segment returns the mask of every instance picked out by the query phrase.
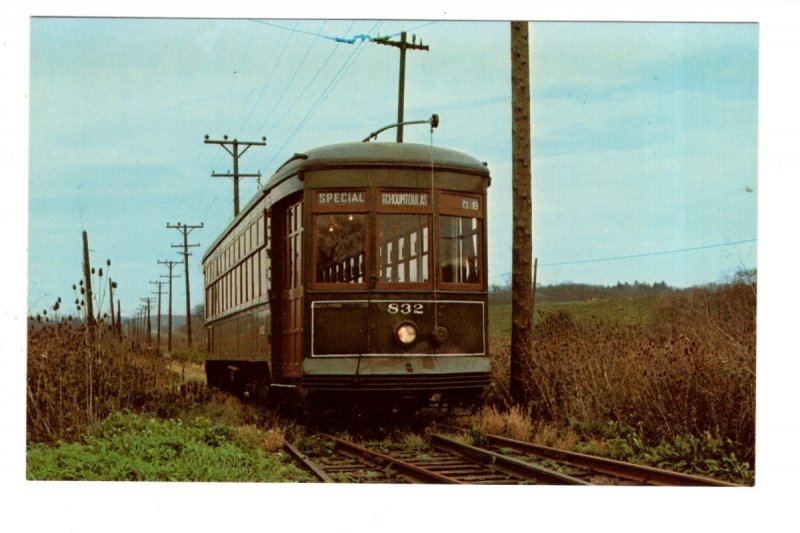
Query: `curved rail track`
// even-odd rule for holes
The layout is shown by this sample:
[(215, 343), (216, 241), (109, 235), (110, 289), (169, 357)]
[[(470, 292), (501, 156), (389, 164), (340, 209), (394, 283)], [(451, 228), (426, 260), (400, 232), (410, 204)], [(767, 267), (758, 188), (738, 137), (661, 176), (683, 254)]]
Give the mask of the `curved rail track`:
[(557, 449), (493, 435), (481, 435), (482, 447), (470, 445), (437, 433), (427, 433), (427, 448), (423, 450), (383, 452), (372, 449), (329, 435), (318, 435), (325, 443), (323, 451), (305, 453), (289, 442), (285, 450), (323, 482), (381, 483), (495, 484), (595, 485), (738, 486), (731, 483)]
[(421, 451), (394, 451), (389, 453), (378, 451), (329, 435), (320, 436), (329, 443), (324, 453), (307, 455), (293, 445), (287, 443), (286, 448), (289, 453), (323, 482), (410, 483), (471, 484), (568, 484), (585, 485), (589, 483), (555, 471), (486, 450), (464, 444), (440, 435), (431, 434), (429, 448)]
[(507, 456), (523, 457), (527, 460), (542, 462), (551, 467), (594, 485), (644, 485), (667, 486), (704, 486), (735, 487), (739, 485), (709, 478), (641, 465), (539, 445), (489, 434), (482, 435), (486, 447)]

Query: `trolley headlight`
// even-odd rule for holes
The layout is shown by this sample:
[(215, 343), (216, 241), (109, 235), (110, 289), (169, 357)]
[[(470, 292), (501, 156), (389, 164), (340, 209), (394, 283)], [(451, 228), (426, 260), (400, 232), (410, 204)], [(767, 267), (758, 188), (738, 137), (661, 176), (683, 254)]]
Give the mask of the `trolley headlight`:
[(397, 339), (401, 345), (409, 346), (417, 340), (418, 332), (417, 327), (413, 323), (407, 322), (403, 322), (396, 327), (395, 334)]

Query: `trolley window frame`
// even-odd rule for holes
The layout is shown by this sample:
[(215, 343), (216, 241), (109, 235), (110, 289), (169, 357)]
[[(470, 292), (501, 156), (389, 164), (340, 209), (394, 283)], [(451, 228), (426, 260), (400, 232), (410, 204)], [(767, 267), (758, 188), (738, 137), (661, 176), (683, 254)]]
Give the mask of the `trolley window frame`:
[[(370, 233), (370, 217), (372, 202), (371, 190), (363, 187), (354, 188), (346, 187), (328, 188), (310, 189), (308, 192), (311, 197), (310, 224), (310, 245), (312, 253), (311, 268), (309, 274), (311, 288), (319, 290), (341, 291), (366, 289), (368, 285), (371, 258)], [(364, 216), (363, 237), (364, 256), (363, 263), (363, 279), (359, 282), (332, 282), (318, 281), (317, 277), (318, 253), (317, 222), (320, 215), (342, 215), (351, 214)], [(336, 196), (329, 196), (343, 193), (359, 195), (363, 201), (336, 201)]]
[[(485, 200), (485, 195), (465, 192), (446, 190), (439, 190), (437, 199), (436, 248), (436, 268), (438, 288), (445, 290), (465, 291), (471, 292), (484, 290), (486, 279), (487, 258), (486, 251)], [(442, 227), (445, 222), (444, 217), (455, 217), (477, 219), (477, 229), (478, 235), (477, 244), (479, 248), (474, 255), (479, 260), (478, 279), (474, 282), (450, 282), (444, 281), (444, 271), (445, 267), (442, 240), (444, 232)]]
[[(375, 274), (377, 278), (376, 289), (395, 290), (429, 290), (433, 288), (434, 280), (434, 226), (435, 222), (433, 204), (433, 196), (430, 189), (401, 189), (377, 188), (374, 201), (375, 217), (375, 238), (373, 244), (375, 251)], [(381, 224), (384, 216), (401, 216), (404, 215), (427, 216), (427, 243), (419, 241), (420, 250), (418, 261), (418, 268), (422, 268), (422, 257), (426, 259), (428, 277), (427, 281), (411, 282), (383, 281), (380, 276), (382, 259), (380, 252), (382, 248), (381, 235)], [(402, 263), (409, 269), (412, 257), (407, 257)], [(388, 266), (396, 269), (399, 264), (395, 262)], [(386, 199), (384, 195), (397, 195)], [(424, 254), (425, 244), (427, 244), (427, 250)], [(424, 197), (425, 203), (420, 202)], [(403, 200), (412, 200), (404, 203)]]

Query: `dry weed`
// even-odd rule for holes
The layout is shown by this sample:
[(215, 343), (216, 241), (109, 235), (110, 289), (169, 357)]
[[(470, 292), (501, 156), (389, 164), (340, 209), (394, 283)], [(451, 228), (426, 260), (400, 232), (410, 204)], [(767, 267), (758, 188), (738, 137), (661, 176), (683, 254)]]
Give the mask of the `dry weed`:
[(506, 424), (505, 433), (510, 438), (523, 441), (528, 441), (532, 434), (533, 425), (529, 410), (523, 410), (513, 405), (506, 416)]
[[(546, 316), (535, 328), (533, 358), (527, 364), (525, 383), (527, 400), (533, 420), (561, 423), (565, 420), (591, 421), (610, 420), (641, 428), (645, 436), (657, 439), (685, 434), (709, 433), (737, 444), (741, 458), (753, 458), (755, 431), (755, 335), (756, 289), (754, 284), (739, 284), (689, 291), (667, 298), (660, 315), (654, 323), (634, 326), (605, 323), (601, 320), (577, 323), (569, 312), (561, 311)], [(508, 346), (495, 339), (492, 345), (494, 378), (508, 380)], [(497, 427), (496, 412), (483, 412), (478, 423)], [(558, 441), (560, 436), (548, 436), (546, 429), (540, 439)], [(501, 400), (507, 400), (506, 390), (496, 388)]]
[(404, 433), (401, 439), (401, 443), (404, 449), (418, 450), (427, 448), (427, 443), (423, 437), (415, 433)]
[(263, 447), (267, 452), (274, 453), (279, 451), (283, 448), (285, 441), (285, 436), (283, 430), (278, 427), (273, 427), (266, 431), (263, 441)]
[(496, 434), (501, 434), (505, 427), (505, 418), (499, 410), (493, 406), (485, 405), (470, 418), (470, 425), (477, 430), (483, 433)]
[(493, 406), (485, 406), (469, 419), (472, 427), (482, 433), (505, 435), (514, 439), (526, 441), (531, 437), (533, 426), (530, 413), (514, 406), (505, 412), (499, 410)]
[(569, 427), (565, 427), (552, 423), (542, 422), (535, 425), (532, 433), (531, 442), (545, 446), (566, 449), (572, 449), (581, 439), (577, 432), (573, 429)]
[[(80, 324), (67, 322), (42, 324), (31, 320), (28, 330), (27, 407), (28, 442), (55, 442), (59, 440), (74, 440), (113, 411), (125, 408), (136, 409), (154, 401), (153, 392), (168, 389), (175, 384), (158, 352), (140, 347), (130, 342), (119, 341), (106, 327), (99, 327), (91, 334)], [(178, 397), (187, 391), (174, 391)]]

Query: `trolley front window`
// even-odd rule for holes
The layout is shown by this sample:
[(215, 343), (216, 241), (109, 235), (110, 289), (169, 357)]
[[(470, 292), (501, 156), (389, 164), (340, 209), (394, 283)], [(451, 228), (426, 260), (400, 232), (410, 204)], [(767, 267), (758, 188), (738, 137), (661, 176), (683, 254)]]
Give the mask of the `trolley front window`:
[(425, 284), (429, 283), (429, 253), (430, 216), (426, 214), (380, 214), (379, 219), (378, 259), (379, 263), (379, 281), (383, 283), (392, 283), (411, 284), (416, 283)]
[(315, 279), (317, 283), (333, 284), (364, 283), (365, 277), (365, 262), (366, 218), (364, 214), (346, 213), (315, 214)]
[(482, 241), (482, 232), (481, 221), (477, 218), (457, 216), (444, 216), (440, 216), (441, 224), (440, 255), (441, 267), (441, 282), (452, 284), (480, 284), (482, 270), (480, 245)]

